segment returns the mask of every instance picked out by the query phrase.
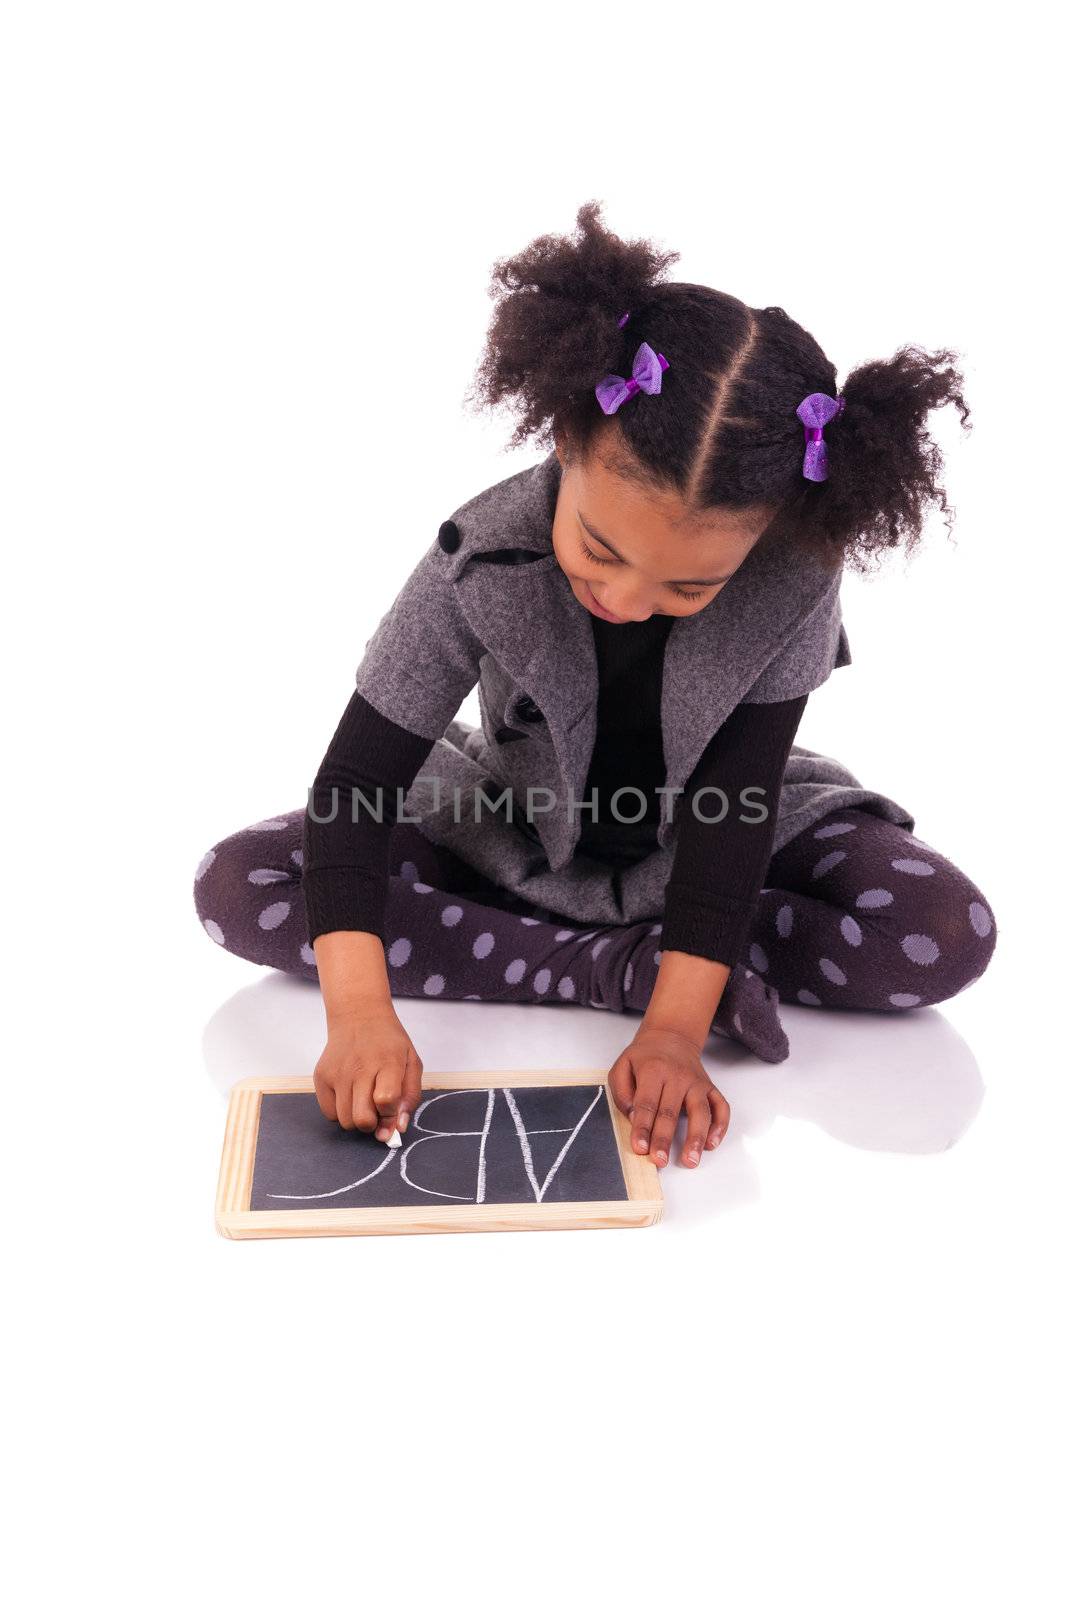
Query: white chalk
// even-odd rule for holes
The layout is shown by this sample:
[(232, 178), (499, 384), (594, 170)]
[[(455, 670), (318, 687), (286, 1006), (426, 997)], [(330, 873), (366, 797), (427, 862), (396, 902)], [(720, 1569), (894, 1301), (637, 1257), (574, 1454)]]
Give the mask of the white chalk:
[(392, 1133), (386, 1142), (388, 1147), (393, 1149), (402, 1147), (401, 1135), (398, 1128), (394, 1128)]

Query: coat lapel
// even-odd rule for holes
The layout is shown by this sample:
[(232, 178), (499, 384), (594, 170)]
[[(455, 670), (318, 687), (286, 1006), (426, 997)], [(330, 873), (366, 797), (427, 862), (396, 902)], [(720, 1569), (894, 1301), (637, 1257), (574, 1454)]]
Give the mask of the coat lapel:
[[(552, 529), (562, 469), (554, 451), (540, 463), (483, 492), (453, 514), (462, 537), (453, 568), (458, 597), (477, 636), (505, 670), (543, 712), (565, 782), (580, 799), (595, 739), (598, 672), (590, 614), (576, 600), (552, 548)], [(500, 564), (482, 558), (497, 550), (519, 548), (543, 552), (543, 559), (522, 565)], [(565, 809), (566, 795), (558, 797)]]
[(823, 571), (779, 537), (758, 542), (716, 598), (700, 612), (672, 624), (665, 651), (661, 709), (667, 784), (681, 789), (711, 739), (744, 695), (836, 578)]
[[(460, 533), (459, 546), (452, 560), (452, 580), (457, 583), (472, 565), (486, 565), (476, 559), (496, 550), (525, 548), (553, 555), (552, 531), (562, 469), (554, 450), (533, 467), (522, 470), (480, 492), (451, 515)], [(504, 567), (503, 576), (511, 569)]]

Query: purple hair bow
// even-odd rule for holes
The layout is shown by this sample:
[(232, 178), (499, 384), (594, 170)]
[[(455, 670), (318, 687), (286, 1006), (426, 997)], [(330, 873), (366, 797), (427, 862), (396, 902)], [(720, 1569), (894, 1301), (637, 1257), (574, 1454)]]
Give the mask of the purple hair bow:
[(803, 477), (813, 481), (825, 481), (828, 476), (828, 465), (826, 445), (823, 436), (823, 428), (845, 408), (845, 399), (835, 398), (821, 392), (814, 392), (806, 397), (796, 409), (796, 415), (805, 426), (806, 446), (803, 465)]
[(595, 392), (599, 403), (605, 414), (612, 414), (639, 389), (649, 394), (659, 394), (662, 384), (662, 372), (671, 365), (663, 354), (657, 355), (645, 341), (638, 346), (633, 360), (632, 377), (628, 379), (616, 374), (609, 374), (596, 385)]

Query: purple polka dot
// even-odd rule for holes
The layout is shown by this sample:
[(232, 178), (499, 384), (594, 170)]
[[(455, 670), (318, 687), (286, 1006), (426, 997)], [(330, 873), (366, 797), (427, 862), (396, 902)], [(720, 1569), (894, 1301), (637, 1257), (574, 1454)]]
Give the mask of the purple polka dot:
[(527, 962), (521, 958), (510, 961), (505, 971), (505, 981), (509, 984), (514, 984), (519, 982), (525, 974), (527, 967)]
[(894, 870), (914, 876), (927, 876), (934, 875), (935, 869), (930, 863), (913, 858), (896, 858), (890, 863)]
[(876, 909), (884, 907), (892, 903), (894, 899), (893, 893), (883, 889), (872, 889), (861, 893), (856, 900), (856, 907), (862, 909)]
[(822, 1004), (821, 1000), (813, 993), (809, 990), (805, 988), (798, 991), (798, 1000), (807, 1005), (818, 1006)]
[(779, 910), (776, 917), (776, 926), (779, 936), (785, 938), (790, 936), (793, 926), (793, 907), (784, 904)]
[(478, 935), (473, 944), (472, 948), (474, 956), (478, 959), (484, 959), (492, 950), (496, 942), (493, 934), (487, 931)]
[(627, 962), (624, 977), (624, 989), (627, 993), (632, 988), (634, 975), (633, 966), (631, 962)]
[(753, 966), (760, 972), (766, 972), (769, 966), (769, 962), (766, 954), (760, 945), (754, 943), (750, 946), (749, 959)]
[(590, 959), (594, 961), (598, 958), (601, 953), (611, 942), (610, 937), (602, 937), (592, 948), (590, 954)]
[(298, 849), (291, 852), (291, 861), (299, 868), (303, 868), (303, 851)]
[(414, 892), (421, 894), (433, 893), (434, 889), (432, 885), (420, 881), (412, 882), (411, 887)]
[(839, 822), (829, 824), (816, 830), (813, 836), (820, 839), (835, 836), (855, 830), (856, 824), (848, 822)]
[(658, 936), (662, 931), (662, 923), (658, 922), (649, 930), (651, 935)]
[(523, 925), (530, 926), (536, 926), (540, 925), (540, 919), (538, 919), (526, 916), (522, 916), (520, 920)]
[(251, 825), (247, 831), (256, 832), (282, 831), (289, 825), (286, 817), (275, 817)]
[(939, 958), (940, 950), (935, 940), (924, 934), (909, 934), (900, 941), (902, 949), (909, 960), (924, 966), (931, 965)]
[(300, 955), (303, 962), (312, 966), (317, 966), (317, 961), (312, 947), (309, 943), (305, 942), (301, 947)]
[(406, 860), (401, 863), (399, 871), (399, 876), (404, 880), (411, 883), (418, 881), (419, 876), (417, 864), (409, 860)]
[(838, 850), (829, 853), (821, 858), (814, 866), (812, 872), (812, 878), (819, 878), (848, 856), (846, 851)]
[(863, 935), (859, 924), (849, 914), (841, 919), (840, 929), (843, 936), (850, 945), (859, 946), (862, 942)]
[(260, 869), (253, 869), (248, 875), (248, 882), (258, 886), (274, 884), (280, 882), (288, 881), (289, 873), (275, 869), (264, 868)]
[(917, 1005), (921, 1003), (921, 997), (908, 993), (894, 993), (889, 995), (889, 1000), (892, 1005), (903, 1008)]
[(432, 996), (440, 994), (445, 989), (445, 980), (443, 976), (439, 974), (433, 974), (426, 979), (423, 988), (423, 992), (428, 995)]
[(287, 901), (278, 901), (268, 906), (259, 914), (258, 921), (260, 928), (266, 931), (272, 931), (281, 926), (289, 916), (291, 909), (291, 903)]
[(739, 1033), (743, 1032), (743, 1024), (739, 1013), (735, 1012), (732, 1019), (732, 1024), (735, 1030)]
[(392, 942), (388, 949), (387, 958), (390, 965), (394, 967), (400, 967), (406, 964), (412, 954), (412, 946), (410, 940), (403, 938), (398, 938)]
[(658, 967), (661, 962), (662, 953), (660, 950), (656, 950), (653, 955), (653, 962)]
[(578, 943), (586, 942), (590, 939), (595, 937), (597, 929), (593, 929), (586, 933), (581, 934), (576, 941)]
[(565, 942), (574, 938), (575, 934), (575, 929), (562, 929), (554, 935), (555, 942)]
[(991, 916), (988, 910), (982, 903), (975, 901), (969, 905), (969, 919), (974, 932), (984, 939), (990, 932), (993, 925)]
[(821, 958), (819, 962), (820, 970), (827, 979), (837, 985), (845, 985), (847, 981), (846, 975), (838, 965), (828, 958)]
[(573, 979), (568, 976), (564, 976), (559, 982), (557, 986), (557, 991), (564, 999), (571, 1000), (575, 997), (575, 985)]
[(209, 935), (218, 945), (225, 945), (225, 937), (222, 930), (216, 921), (212, 919), (205, 919), (202, 924)]
[(441, 921), (443, 925), (448, 927), (455, 926), (461, 919), (463, 915), (463, 908), (454, 904), (445, 907), (441, 914)]
[(477, 1001), (481, 1000), (481, 996), (474, 994), (469, 994), (463, 997), (463, 998), (467, 1000)]
[(210, 849), (201, 860), (196, 869), (195, 876), (196, 881), (201, 880), (216, 858), (216, 852)]
[(533, 987), (537, 993), (543, 995), (547, 990), (551, 982), (552, 975), (549, 969), (545, 968), (541, 968), (535, 975), (533, 982)]

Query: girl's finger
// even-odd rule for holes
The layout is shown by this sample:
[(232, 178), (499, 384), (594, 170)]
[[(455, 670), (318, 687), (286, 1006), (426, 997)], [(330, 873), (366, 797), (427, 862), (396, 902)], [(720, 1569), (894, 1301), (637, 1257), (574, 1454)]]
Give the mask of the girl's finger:
[(658, 1113), (662, 1087), (661, 1070), (646, 1067), (641, 1070), (635, 1086), (631, 1122), (631, 1143), (635, 1152), (641, 1154), (648, 1153), (654, 1124)]
[(400, 1107), (397, 1124), (402, 1135), (406, 1131), (411, 1117), (417, 1108), (421, 1095), (421, 1085), (423, 1065), (417, 1054), (413, 1050), (409, 1055), (404, 1073), (400, 1101)]
[(631, 1061), (628, 1055), (623, 1055), (614, 1065), (608, 1075), (609, 1085), (617, 1106), (624, 1115), (631, 1116), (635, 1090), (635, 1079)]
[(706, 1139), (706, 1148), (710, 1150), (716, 1148), (726, 1133), (730, 1119), (730, 1107), (719, 1091), (711, 1084), (707, 1095), (712, 1117), (712, 1125)]
[(349, 1088), (342, 1082), (335, 1091), (335, 1099), (337, 1120), (342, 1128), (350, 1131), (353, 1127), (351, 1093)]
[(331, 1120), (337, 1121), (336, 1099), (332, 1086), (324, 1080), (316, 1078), (314, 1084), (317, 1101), (324, 1116)]
[(404, 1062), (399, 1059), (379, 1067), (375, 1078), (373, 1090), (373, 1102), (378, 1121), (376, 1136), (383, 1141), (387, 1141), (396, 1125), (403, 1082)]
[(690, 1167), (697, 1167), (712, 1125), (712, 1114), (708, 1094), (699, 1085), (691, 1089), (686, 1097), (687, 1128), (685, 1136), (684, 1163)]
[(351, 1110), (354, 1127), (366, 1133), (375, 1134), (378, 1122), (378, 1117), (372, 1096), (373, 1075), (366, 1071), (356, 1072), (353, 1080), (351, 1096)]
[(653, 1128), (651, 1139), (651, 1156), (658, 1166), (665, 1167), (669, 1161), (671, 1148), (683, 1099), (666, 1085), (662, 1094), (658, 1113)]

